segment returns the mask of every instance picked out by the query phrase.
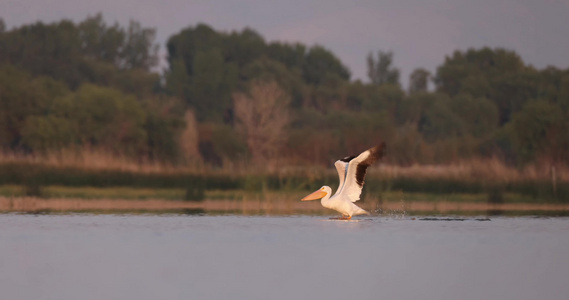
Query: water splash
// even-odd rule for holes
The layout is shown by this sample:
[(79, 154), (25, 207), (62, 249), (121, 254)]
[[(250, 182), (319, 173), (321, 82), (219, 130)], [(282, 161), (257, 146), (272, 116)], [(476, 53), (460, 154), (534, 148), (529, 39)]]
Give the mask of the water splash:
[(399, 202), (399, 207), (397, 208), (393, 208), (385, 209), (381, 207), (380, 203), (376, 203), (376, 209), (373, 210), (373, 213), (380, 216), (397, 219), (405, 219), (407, 216), (407, 212), (405, 206), (405, 202), (402, 198)]

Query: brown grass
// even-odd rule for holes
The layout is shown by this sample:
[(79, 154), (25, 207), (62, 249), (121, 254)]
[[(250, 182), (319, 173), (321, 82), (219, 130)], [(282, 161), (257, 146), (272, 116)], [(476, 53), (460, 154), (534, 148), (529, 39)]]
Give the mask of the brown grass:
[[(458, 179), (468, 181), (484, 179), (502, 183), (524, 181), (547, 180), (551, 180), (552, 176), (552, 170), (550, 165), (540, 164), (534, 164), (528, 165), (522, 168), (515, 168), (507, 165), (497, 159), (471, 159), (469, 160), (463, 160), (452, 164), (440, 165), (413, 165), (405, 167), (394, 165), (382, 165), (372, 168), (371, 172), (379, 174), (383, 177), (392, 178), (404, 177), (413, 178), (431, 178)], [(569, 181), (569, 168), (566, 166), (557, 166), (555, 169), (556, 180), (565, 182)]]
[[(73, 167), (91, 170), (115, 170), (146, 173), (166, 173), (181, 172), (203, 174), (261, 175), (298, 176), (309, 178), (318, 178), (325, 172), (332, 177), (337, 173), (331, 164), (327, 170), (317, 165), (304, 164), (295, 166), (286, 164), (286, 159), (282, 159), (281, 167), (275, 170), (270, 170), (264, 165), (252, 165), (241, 162), (228, 163), (222, 168), (216, 168), (203, 164), (168, 163), (154, 160), (135, 158), (98, 149), (84, 147), (77, 149), (65, 149), (39, 154), (26, 154), (10, 152), (0, 152), (0, 164), (12, 162), (39, 164), (56, 167)], [(424, 178), (457, 179), (466, 181), (487, 180), (503, 183), (525, 181), (552, 180), (552, 166), (544, 163), (536, 163), (517, 168), (507, 165), (500, 160), (495, 159), (471, 159), (443, 165), (424, 165), (416, 164), (409, 166), (378, 164), (370, 168), (369, 173), (384, 178)], [(565, 165), (560, 165), (555, 167), (555, 178), (557, 182), (569, 182), (569, 167)]]
[(0, 164), (5, 163), (22, 163), (39, 164), (56, 167), (75, 167), (84, 169), (99, 170), (116, 170), (138, 172), (150, 173), (154, 172), (159, 173), (165, 173), (187, 168), (185, 167), (181, 168), (172, 164), (144, 159), (138, 159), (126, 155), (113, 153), (102, 149), (95, 149), (87, 147), (84, 147), (75, 149), (71, 148), (58, 150), (52, 150), (48, 152), (39, 154), (25, 154), (5, 151), (0, 153)]

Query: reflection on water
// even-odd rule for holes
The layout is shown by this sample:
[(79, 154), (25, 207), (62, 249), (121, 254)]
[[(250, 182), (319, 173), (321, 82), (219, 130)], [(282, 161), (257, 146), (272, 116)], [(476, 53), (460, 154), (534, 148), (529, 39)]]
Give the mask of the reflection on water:
[[(104, 213), (125, 213), (138, 214), (142, 213), (165, 214), (173, 213), (190, 215), (201, 214), (215, 215), (224, 214), (249, 215), (337, 215), (334, 211), (323, 208), (318, 201), (302, 202), (297, 199), (273, 200), (206, 200), (202, 202), (190, 202), (154, 199), (148, 200), (50, 198), (17, 197), (0, 197), (0, 211), (5, 213), (16, 212), (39, 214), (79, 212)], [(416, 215), (462, 215), (471, 216), (475, 215), (496, 216), (528, 216), (533, 215), (556, 216), (569, 216), (569, 204), (511, 203), (465, 202), (441, 201), (402, 201), (392, 202), (384, 201), (378, 202), (368, 201), (357, 203), (373, 215), (394, 218), (403, 218)]]
[[(410, 217), (367, 216), (353, 221), (335, 221), (326, 216), (208, 216), (164, 214), (160, 215), (95, 215), (91, 214), (35, 215), (6, 213), (0, 216), (0, 289), (3, 299), (288, 299), (513, 299), (565, 299), (569, 293), (569, 262), (566, 258), (569, 247), (569, 218), (496, 217), (484, 223), (468, 217), (440, 222)], [(424, 217), (440, 220), (445, 217)]]

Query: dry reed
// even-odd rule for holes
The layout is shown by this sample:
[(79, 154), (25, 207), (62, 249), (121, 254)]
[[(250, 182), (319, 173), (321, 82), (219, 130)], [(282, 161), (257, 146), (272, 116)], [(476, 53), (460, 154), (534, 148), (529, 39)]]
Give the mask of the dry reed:
[[(303, 164), (295, 166), (286, 164), (286, 159), (282, 158), (280, 169), (270, 170), (262, 165), (254, 165), (242, 162), (228, 162), (222, 167), (214, 167), (203, 164), (180, 164), (168, 163), (147, 159), (135, 158), (125, 155), (113, 153), (104, 150), (85, 147), (78, 149), (65, 149), (39, 154), (27, 154), (11, 152), (0, 152), (0, 164), (13, 163), (35, 164), (56, 167), (70, 167), (88, 170), (114, 170), (138, 173), (154, 173), (163, 174), (180, 173), (203, 174), (221, 174), (239, 176), (262, 175), (269, 175), (281, 177), (294, 176), (312, 179), (320, 178), (324, 175), (335, 176), (335, 171), (332, 166), (326, 169), (318, 165)], [(451, 179), (462, 181), (492, 181), (498, 183), (509, 183), (525, 181), (552, 181), (552, 165), (541, 163), (530, 164), (520, 168), (510, 167), (497, 158), (490, 159), (476, 159), (464, 160), (449, 164), (439, 165), (420, 165), (402, 166), (387, 164), (378, 164), (370, 168), (369, 173), (382, 178)], [(561, 165), (555, 168), (555, 181), (560, 182), (569, 182), (569, 166)]]
[[(0, 153), (0, 164), (7, 163), (20, 163), (35, 164), (56, 167), (71, 167), (92, 170), (113, 170), (148, 173), (168, 173), (176, 171), (180, 171), (181, 168), (171, 164), (148, 159), (135, 158), (122, 154), (112, 153), (108, 151), (84, 147), (79, 149), (71, 149), (51, 150), (47, 152), (38, 154), (27, 154), (5, 151)], [(187, 166), (182, 169), (186, 170)]]
[[(371, 172), (387, 178), (397, 178), (404, 177), (408, 178), (445, 179), (456, 179), (462, 181), (492, 181), (498, 183), (508, 183), (524, 181), (537, 181), (541, 180), (548, 181), (552, 179), (552, 170), (550, 165), (540, 164), (535, 164), (527, 165), (521, 168), (517, 168), (509, 166), (497, 159), (477, 159), (463, 160), (455, 163), (442, 165), (414, 165), (408, 166), (386, 165), (382, 165), (372, 168)], [(555, 170), (556, 181), (565, 182), (569, 181), (569, 168), (566, 166), (557, 166)]]

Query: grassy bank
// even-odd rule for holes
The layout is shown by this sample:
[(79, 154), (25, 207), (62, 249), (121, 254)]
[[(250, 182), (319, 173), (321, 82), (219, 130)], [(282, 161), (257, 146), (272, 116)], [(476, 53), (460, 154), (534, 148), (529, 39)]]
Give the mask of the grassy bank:
[(493, 159), (489, 160), (476, 160), (464, 161), (449, 165), (416, 165), (408, 167), (390, 166), (383, 166), (371, 170), (368, 183), (375, 182), (367, 188), (372, 191), (402, 191), (414, 193), (449, 194), (487, 194), (488, 201), (499, 203), (504, 201), (504, 195), (512, 194), (542, 202), (569, 202), (569, 169), (564, 166), (552, 167), (546, 164), (530, 165), (520, 168), (508, 167), (498, 160)]
[[(177, 166), (155, 163), (130, 161), (126, 158), (100, 155), (95, 153), (85, 156), (70, 156), (54, 155), (41, 158), (9, 155), (0, 156), (0, 187), (18, 186), (21, 194), (31, 196), (56, 197), (61, 196), (61, 190), (75, 188), (75, 192), (68, 192), (70, 197), (102, 197), (136, 199), (150, 198), (198, 200), (203, 199), (212, 191), (243, 191), (259, 195), (271, 191), (304, 193), (316, 189), (323, 185), (330, 185), (334, 190), (338, 185), (335, 169), (311, 166), (283, 167), (271, 172), (257, 168), (236, 167), (216, 169), (204, 166)], [(449, 195), (478, 195), (489, 202), (502, 203), (515, 198), (525, 202), (554, 203), (569, 203), (569, 170), (565, 167), (552, 168), (546, 165), (533, 165), (520, 169), (509, 167), (496, 160), (471, 160), (449, 165), (417, 165), (406, 167), (379, 164), (369, 169), (363, 196), (379, 198), (390, 193)]]
[[(56, 214), (61, 213), (160, 214), (206, 214), (210, 215), (223, 214), (262, 215), (297, 215), (301, 214), (318, 215), (338, 215), (334, 211), (326, 209), (317, 202), (305, 202), (299, 201), (299, 195), (285, 195), (279, 193), (268, 193), (266, 199), (252, 198), (246, 195), (242, 200), (210, 199), (198, 202), (171, 201), (162, 199), (125, 199), (103, 198), (94, 199), (72, 198), (5, 197), (0, 195), (0, 213), (23, 213)], [(569, 204), (523, 203), (504, 203), (496, 204), (470, 199), (459, 197), (452, 200), (438, 198), (432, 202), (418, 196), (418, 200), (394, 200), (368, 201), (357, 204), (370, 212), (372, 216), (383, 216), (395, 218), (402, 218), (416, 216), (452, 215), (457, 216), (479, 216), (484, 215), (491, 216), (502, 215), (521, 216), (525, 215), (564, 216), (569, 215)]]

